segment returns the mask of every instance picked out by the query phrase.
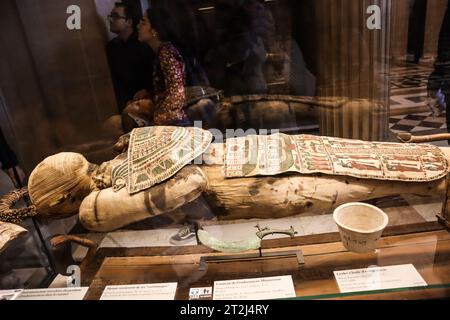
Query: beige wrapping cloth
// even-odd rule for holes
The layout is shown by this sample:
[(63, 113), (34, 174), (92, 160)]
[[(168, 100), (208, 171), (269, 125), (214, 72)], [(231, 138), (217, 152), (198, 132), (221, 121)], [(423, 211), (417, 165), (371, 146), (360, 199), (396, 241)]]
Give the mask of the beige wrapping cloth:
[(10, 243), (22, 235), (26, 234), (27, 230), (17, 225), (9, 223), (1, 222), (0, 220), (0, 253), (6, 249)]
[(93, 170), (96, 166), (89, 163), (81, 154), (73, 153), (60, 153), (47, 158), (36, 167), (31, 174), (29, 179), (28, 188), (30, 197), (37, 210), (41, 215), (53, 218), (63, 218), (72, 215), (77, 214), (82, 201), (95, 187), (94, 183), (89, 176), (89, 172)]
[(129, 195), (127, 189), (123, 188), (117, 192), (113, 191), (113, 188), (109, 188), (99, 191), (94, 191), (82, 202), (79, 213), (79, 217), (80, 221), (87, 229), (99, 232), (108, 232), (125, 226), (132, 223), (160, 214), (170, 212), (196, 199), (203, 193), (206, 188), (206, 179), (199, 167), (189, 166), (184, 168), (169, 180), (153, 187), (135, 194)]

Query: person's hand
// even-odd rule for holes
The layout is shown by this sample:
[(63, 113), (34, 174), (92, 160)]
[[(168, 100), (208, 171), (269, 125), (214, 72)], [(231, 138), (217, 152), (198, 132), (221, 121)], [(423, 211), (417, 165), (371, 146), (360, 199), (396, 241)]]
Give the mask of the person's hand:
[(124, 111), (125, 114), (130, 114), (134, 116), (149, 120), (150, 121), (152, 120), (154, 111), (154, 105), (151, 99), (141, 99), (139, 100), (133, 101), (132, 103), (128, 104)]
[[(7, 168), (9, 169), (4, 170), (10, 178), (13, 183), (15, 187), (15, 188), (19, 188), (23, 187), (24, 182), (26, 178), (26, 176), (24, 172), (19, 166), (15, 166), (15, 167)], [(14, 172), (14, 168), (16, 168), (15, 169), (17, 173), (17, 178)]]

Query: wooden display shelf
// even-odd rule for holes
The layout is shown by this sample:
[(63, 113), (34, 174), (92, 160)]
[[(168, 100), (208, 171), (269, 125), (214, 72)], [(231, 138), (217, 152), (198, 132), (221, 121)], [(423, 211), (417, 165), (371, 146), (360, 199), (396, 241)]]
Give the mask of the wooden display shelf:
[[(295, 250), (302, 250), (305, 261), (304, 266), (299, 266), (297, 259), (293, 257), (275, 259), (248, 261), (229, 261), (217, 263), (209, 263), (204, 271), (199, 270), (200, 259), (205, 256), (224, 255), (201, 246), (162, 248), (102, 248), (90, 261), (86, 261), (81, 269), (84, 275), (95, 274), (91, 282), (89, 278), (84, 278), (91, 283), (85, 299), (95, 300), (100, 298), (106, 285), (116, 285), (171, 282), (179, 282), (175, 299), (188, 300), (189, 288), (214, 286), (214, 281), (288, 275), (292, 275), (298, 299), (430, 299), (450, 297), (450, 233), (445, 230), (432, 231), (383, 237), (380, 241), (378, 252), (369, 254), (358, 254), (346, 251), (336, 234), (321, 235), (322, 243), (313, 243), (314, 236), (291, 239), (268, 240), (264, 242), (264, 252), (275, 252)], [(402, 289), (348, 294), (340, 294), (332, 271), (363, 268), (373, 265), (386, 266), (400, 264), (413, 264), (428, 284), (425, 288)], [(334, 242), (324, 242), (328, 239)]]

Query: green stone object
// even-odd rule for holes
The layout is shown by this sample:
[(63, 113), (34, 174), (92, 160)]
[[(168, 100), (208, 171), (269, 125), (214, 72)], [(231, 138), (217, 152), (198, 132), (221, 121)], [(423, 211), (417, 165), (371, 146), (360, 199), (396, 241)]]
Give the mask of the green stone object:
[(289, 230), (273, 230), (269, 228), (265, 228), (261, 229), (258, 224), (258, 232), (246, 239), (241, 241), (237, 241), (229, 242), (222, 241), (214, 237), (206, 231), (201, 229), (197, 233), (198, 237), (201, 243), (210, 248), (214, 250), (226, 253), (234, 253), (247, 251), (254, 250), (261, 248), (261, 242), (263, 238), (269, 235), (278, 234), (284, 234), (289, 235), (292, 239), (296, 233), (292, 226)]

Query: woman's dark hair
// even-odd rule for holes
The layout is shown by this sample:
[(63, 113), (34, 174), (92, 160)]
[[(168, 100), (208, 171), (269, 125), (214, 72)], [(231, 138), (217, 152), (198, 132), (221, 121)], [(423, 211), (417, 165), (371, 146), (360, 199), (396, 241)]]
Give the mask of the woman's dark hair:
[(185, 63), (187, 80), (186, 81), (188, 86), (193, 85), (209, 85), (209, 81), (203, 68), (201, 65), (195, 52), (184, 39), (189, 38), (185, 35), (181, 36), (180, 25), (175, 20), (172, 14), (170, 14), (167, 10), (160, 8), (156, 9), (148, 9), (146, 13), (152, 27), (159, 35), (160, 40), (163, 42), (171, 42), (178, 50), (182, 56)]
[(146, 13), (149, 20), (153, 29), (154, 29), (158, 32), (160, 40), (164, 42), (167, 41), (171, 42), (175, 45), (184, 47), (186, 45), (182, 43), (178, 26), (173, 16), (166, 10), (160, 9), (147, 9)]

